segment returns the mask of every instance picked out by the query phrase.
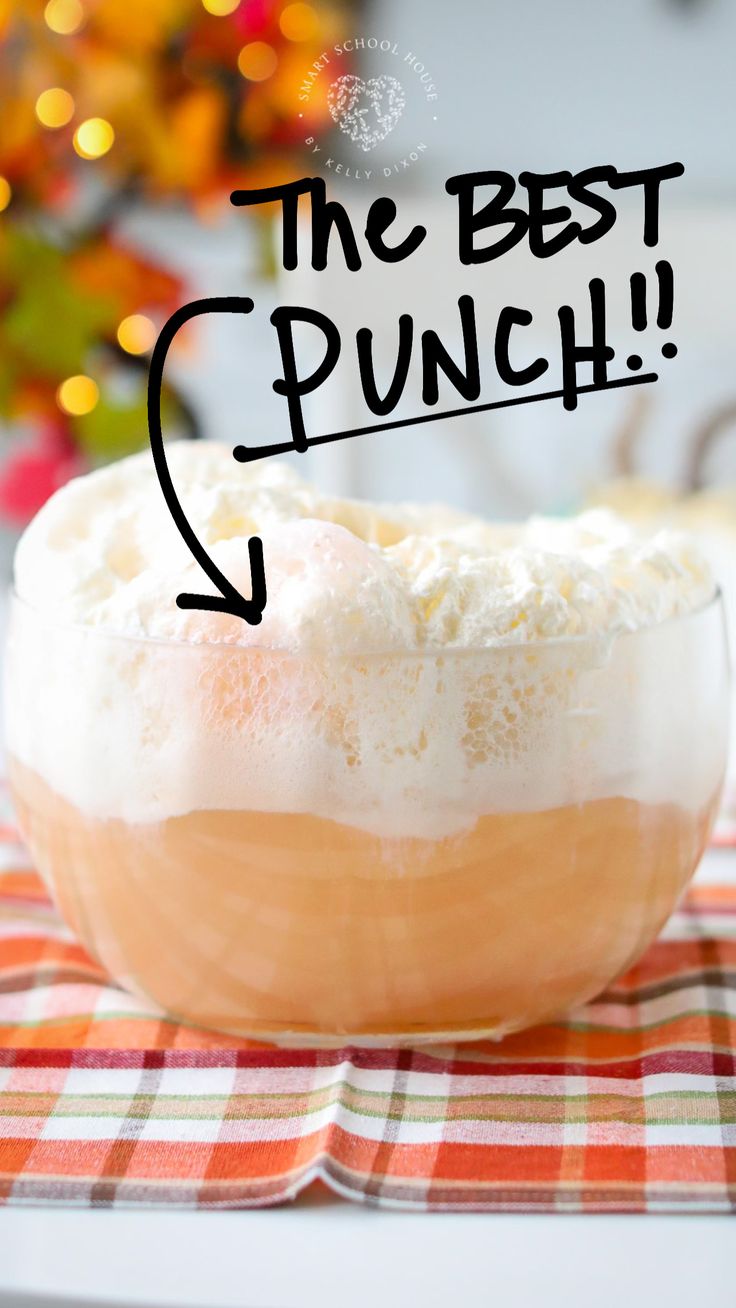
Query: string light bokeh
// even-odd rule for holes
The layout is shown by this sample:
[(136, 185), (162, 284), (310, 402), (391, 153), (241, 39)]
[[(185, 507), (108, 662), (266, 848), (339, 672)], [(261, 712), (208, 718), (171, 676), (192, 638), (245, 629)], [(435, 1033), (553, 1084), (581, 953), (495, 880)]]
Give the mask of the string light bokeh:
[[(199, 223), (211, 222), (234, 188), (270, 185), (299, 173), (305, 138), (329, 125), (328, 108), (318, 85), (306, 106), (297, 102), (305, 71), (330, 43), (343, 37), (350, 6), (338, 0), (325, 4), (271, 0), (83, 0), (50, 0), (45, 4), (0, 6), (0, 298), (0, 429), (21, 429), (64, 469), (104, 461), (145, 442), (145, 359), (166, 316), (188, 296), (180, 278), (154, 259), (131, 248), (118, 236), (119, 219), (131, 205), (184, 207)], [(0, 461), (0, 518), (9, 511), (1, 484), (9, 456)], [(123, 400), (114, 379), (122, 367), (130, 373)]]

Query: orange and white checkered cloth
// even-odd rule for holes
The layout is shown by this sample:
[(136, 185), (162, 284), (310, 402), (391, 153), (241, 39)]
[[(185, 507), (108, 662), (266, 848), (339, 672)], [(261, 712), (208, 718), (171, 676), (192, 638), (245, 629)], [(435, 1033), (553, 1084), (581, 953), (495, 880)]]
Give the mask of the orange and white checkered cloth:
[(111, 1206), (251, 1207), (281, 1203), (319, 1178), (340, 1195), (368, 1203), (423, 1210), (728, 1212), (736, 1207), (736, 887), (698, 887), (642, 962), (601, 997), (561, 1022), (510, 1037), (500, 1044), (483, 1043), (405, 1050), (289, 1051), (183, 1027), (115, 987), (61, 924), (36, 874), (21, 867), (22, 851), (8, 828), (0, 835), (5, 871), (0, 873), (0, 1203)]

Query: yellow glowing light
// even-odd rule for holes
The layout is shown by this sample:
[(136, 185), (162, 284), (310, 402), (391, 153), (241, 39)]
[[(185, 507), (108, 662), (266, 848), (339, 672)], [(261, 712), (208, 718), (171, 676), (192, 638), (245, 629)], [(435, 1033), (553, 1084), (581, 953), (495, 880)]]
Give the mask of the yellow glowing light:
[(36, 115), (40, 123), (45, 127), (54, 129), (62, 127), (69, 123), (73, 115), (75, 106), (74, 101), (69, 92), (61, 88), (55, 87), (43, 91), (37, 98), (35, 108)]
[(143, 354), (152, 348), (156, 339), (156, 330), (154, 324), (147, 316), (140, 314), (132, 314), (123, 319), (120, 323), (117, 330), (117, 339), (122, 349), (131, 354)]
[(95, 117), (84, 120), (77, 129), (74, 135), (73, 142), (76, 152), (84, 159), (96, 159), (108, 152), (114, 142), (115, 136), (112, 126), (106, 119)]
[(12, 189), (9, 183), (5, 177), (0, 174), (0, 212), (4, 211), (8, 206), (12, 197)]
[(291, 3), (284, 8), (279, 19), (279, 26), (284, 37), (291, 41), (300, 42), (309, 40), (317, 35), (319, 30), (319, 22), (317, 13), (311, 5), (306, 3)]
[(225, 16), (235, 12), (241, 0), (202, 0), (202, 4), (206, 11), (215, 16)]
[(238, 67), (243, 77), (256, 82), (267, 80), (273, 74), (277, 66), (278, 60), (276, 52), (270, 44), (260, 41), (256, 41), (248, 44), (242, 48), (238, 57)]
[(56, 395), (58, 405), (66, 413), (73, 416), (82, 416), (92, 411), (95, 407), (99, 398), (99, 390), (95, 381), (86, 375), (80, 374), (69, 377), (58, 387)]
[(84, 20), (84, 11), (80, 0), (49, 0), (44, 11), (44, 16), (47, 26), (54, 32), (61, 35), (69, 35), (75, 33), (81, 26)]

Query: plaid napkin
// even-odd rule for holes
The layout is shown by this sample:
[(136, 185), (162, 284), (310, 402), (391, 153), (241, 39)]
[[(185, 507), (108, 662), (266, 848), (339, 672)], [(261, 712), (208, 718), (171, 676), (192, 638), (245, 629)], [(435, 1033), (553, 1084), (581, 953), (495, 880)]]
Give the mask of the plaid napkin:
[(374, 1204), (423, 1210), (728, 1212), (736, 1209), (736, 887), (698, 887), (643, 961), (599, 999), (559, 1023), (493, 1042), (406, 1050), (286, 1051), (181, 1026), (113, 986), (60, 923), (36, 875), (19, 865), (24, 856), (7, 829), (0, 834), (6, 870), (0, 874), (0, 1202), (107, 1206), (247, 1207), (280, 1203), (319, 1178), (340, 1195)]

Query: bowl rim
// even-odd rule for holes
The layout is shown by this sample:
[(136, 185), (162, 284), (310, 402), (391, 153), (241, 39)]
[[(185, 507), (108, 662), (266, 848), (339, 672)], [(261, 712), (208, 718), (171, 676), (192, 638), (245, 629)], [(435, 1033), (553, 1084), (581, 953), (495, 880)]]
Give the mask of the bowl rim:
[(282, 658), (352, 662), (400, 660), (429, 660), (492, 656), (498, 652), (517, 650), (519, 654), (566, 647), (577, 649), (587, 646), (596, 651), (609, 651), (618, 640), (640, 636), (703, 617), (711, 610), (719, 610), (725, 619), (725, 610), (722, 587), (716, 583), (713, 594), (695, 608), (635, 627), (620, 626), (581, 634), (544, 637), (528, 640), (505, 638), (483, 645), (439, 645), (365, 650), (299, 649), (255, 643), (242, 644), (235, 640), (207, 640), (195, 641), (127, 632), (79, 621), (59, 619), (19, 594), (13, 585), (9, 585), (9, 626), (14, 606), (27, 611), (51, 630), (73, 632), (92, 637), (144, 647), (159, 647), (190, 650), (196, 652), (220, 650), (229, 653), (277, 655)]

